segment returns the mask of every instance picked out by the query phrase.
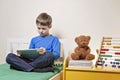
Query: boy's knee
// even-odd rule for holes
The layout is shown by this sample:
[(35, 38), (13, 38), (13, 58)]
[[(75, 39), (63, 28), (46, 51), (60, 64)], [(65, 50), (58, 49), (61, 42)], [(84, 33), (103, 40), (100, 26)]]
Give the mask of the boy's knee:
[(6, 62), (9, 62), (11, 58), (14, 58), (12, 57), (16, 54), (10, 53), (9, 53), (6, 58)]
[(11, 53), (10, 52), (7, 56), (7, 58), (15, 56), (15, 54)]

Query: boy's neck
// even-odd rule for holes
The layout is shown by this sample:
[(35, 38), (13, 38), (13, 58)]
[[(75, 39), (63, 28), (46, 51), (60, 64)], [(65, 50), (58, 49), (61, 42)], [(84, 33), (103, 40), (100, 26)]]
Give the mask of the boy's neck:
[(41, 36), (44, 37), (48, 37), (52, 34), (49, 34), (45, 36)]
[(49, 37), (51, 35), (49, 34), (44, 37)]

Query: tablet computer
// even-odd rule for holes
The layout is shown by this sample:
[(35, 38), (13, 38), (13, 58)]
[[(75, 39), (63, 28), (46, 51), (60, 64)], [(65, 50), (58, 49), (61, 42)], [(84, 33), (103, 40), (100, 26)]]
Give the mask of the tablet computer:
[(34, 59), (40, 56), (39, 52), (35, 49), (30, 49), (26, 50), (17, 50), (17, 54), (20, 54), (22, 57), (30, 59)]

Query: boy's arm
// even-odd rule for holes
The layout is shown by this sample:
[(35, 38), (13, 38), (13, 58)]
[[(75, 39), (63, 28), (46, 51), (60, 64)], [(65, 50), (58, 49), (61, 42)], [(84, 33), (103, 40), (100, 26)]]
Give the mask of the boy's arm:
[(34, 49), (35, 47), (33, 39), (32, 39), (29, 46), (29, 49)]
[(55, 39), (53, 43), (53, 51), (52, 51), (55, 59), (58, 59), (60, 56), (60, 43), (59, 39)]

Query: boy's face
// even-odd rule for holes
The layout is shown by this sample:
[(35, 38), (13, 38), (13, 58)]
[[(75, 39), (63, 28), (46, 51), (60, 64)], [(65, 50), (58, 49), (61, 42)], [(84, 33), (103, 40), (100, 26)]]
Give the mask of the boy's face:
[(38, 32), (40, 35), (41, 36), (49, 36), (49, 28), (50, 30), (49, 26), (37, 25)]

